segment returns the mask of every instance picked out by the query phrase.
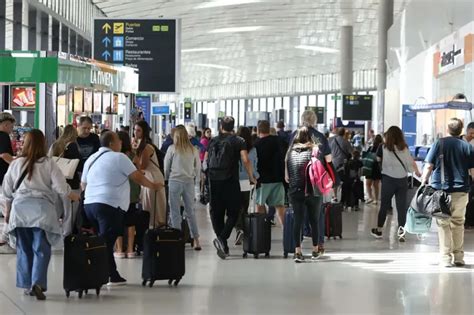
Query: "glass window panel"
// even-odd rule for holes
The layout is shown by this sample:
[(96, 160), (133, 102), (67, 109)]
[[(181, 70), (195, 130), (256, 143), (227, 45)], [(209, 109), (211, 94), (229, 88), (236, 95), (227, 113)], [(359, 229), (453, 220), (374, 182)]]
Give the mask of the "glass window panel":
[(309, 101), (308, 106), (314, 107), (317, 106), (316, 95), (310, 95), (309, 97)]
[(92, 113), (93, 109), (93, 94), (92, 90), (84, 90), (84, 112), (87, 113)]
[(245, 105), (245, 101), (244, 99), (240, 99), (239, 102), (239, 121), (241, 125), (245, 125), (245, 111), (246, 113)]
[(274, 99), (273, 97), (269, 97), (267, 100), (267, 111), (269, 112), (273, 112), (274, 110)]
[(334, 97), (334, 94), (327, 94), (327, 112), (328, 122), (332, 121), (334, 119), (335, 113), (335, 101), (331, 98)]
[(111, 93), (109, 92), (103, 92), (103, 111), (106, 113), (110, 113), (112, 112), (111, 101)]
[(299, 125), (299, 122), (301, 114), (303, 113), (308, 105), (308, 100), (306, 95), (303, 95), (299, 97), (299, 112), (295, 113), (296, 115), (296, 125)]
[(234, 118), (236, 121), (236, 126), (239, 126), (239, 108), (239, 104), (238, 100), (232, 100), (232, 110), (231, 114)]
[(226, 100), (226, 116), (231, 116), (232, 114), (232, 101), (230, 100)]
[(206, 101), (203, 102), (203, 107), (202, 111), (203, 113), (207, 113), (209, 116), (208, 111), (208, 102)]
[(259, 100), (256, 98), (255, 97), (252, 101), (252, 111), (259, 111)]
[(320, 107), (325, 107), (326, 105), (326, 96), (325, 94), (321, 94), (316, 97), (318, 98), (317, 105)]
[(93, 105), (95, 114), (96, 113), (101, 113), (102, 111), (102, 92), (100, 91), (94, 91), (94, 103)]
[(83, 112), (83, 90), (81, 89), (74, 89), (74, 112), (79, 114)]
[(283, 105), (282, 102), (283, 102), (282, 97), (277, 97), (275, 100), (275, 109), (281, 109)]
[(262, 98), (259, 100), (260, 106), (260, 111), (265, 112), (267, 111), (266, 100), (266, 98)]
[(283, 98), (283, 109), (285, 109), (288, 113), (290, 109), (290, 97), (286, 96), (284, 97)]

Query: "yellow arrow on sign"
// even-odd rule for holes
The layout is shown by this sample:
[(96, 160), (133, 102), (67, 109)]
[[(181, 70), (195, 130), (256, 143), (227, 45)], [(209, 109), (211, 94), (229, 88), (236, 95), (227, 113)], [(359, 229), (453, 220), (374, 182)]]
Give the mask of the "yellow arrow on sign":
[(108, 33), (111, 29), (111, 25), (107, 23), (103, 25), (102, 28), (105, 32), (107, 35)]

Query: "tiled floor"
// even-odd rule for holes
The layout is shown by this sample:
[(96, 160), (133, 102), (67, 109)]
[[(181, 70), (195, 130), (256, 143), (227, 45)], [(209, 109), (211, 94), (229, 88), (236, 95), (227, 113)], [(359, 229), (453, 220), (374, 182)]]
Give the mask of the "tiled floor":
[(373, 206), (367, 206), (364, 211), (344, 213), (344, 239), (326, 242), (327, 256), (320, 261), (296, 264), (290, 259), (282, 259), (281, 228), (273, 228), (272, 258), (268, 259), (241, 259), (241, 248), (231, 248), (232, 257), (225, 261), (219, 260), (211, 244), (212, 233), (206, 208), (199, 208), (199, 224), (202, 234), (203, 251), (199, 253), (187, 248), (186, 274), (179, 287), (168, 287), (167, 283), (157, 283), (154, 288), (141, 287), (141, 259), (118, 261), (119, 269), (130, 283), (125, 287), (105, 289), (99, 298), (91, 294), (80, 300), (74, 295), (66, 300), (62, 287), (62, 257), (60, 253), (55, 254), (50, 265), (48, 299), (44, 302), (39, 302), (29, 297), (23, 296), (21, 291), (15, 288), (15, 255), (0, 255), (0, 314), (233, 314), (457, 314), (474, 314), (473, 276), (474, 256), (474, 232), (466, 232), (466, 268), (441, 269), (436, 265), (437, 238), (434, 231), (420, 240), (415, 236), (410, 236), (404, 245), (395, 240), (395, 227), (390, 228), (390, 238), (386, 232), (384, 240), (375, 240), (367, 233), (375, 222), (376, 210)]

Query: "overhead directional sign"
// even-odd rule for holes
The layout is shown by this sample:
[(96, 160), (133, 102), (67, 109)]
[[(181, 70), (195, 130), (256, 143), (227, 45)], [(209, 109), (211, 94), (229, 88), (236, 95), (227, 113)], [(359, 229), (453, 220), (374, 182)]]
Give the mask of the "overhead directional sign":
[(94, 33), (94, 59), (133, 67), (139, 69), (139, 91), (144, 92), (179, 92), (180, 66), (180, 21), (172, 19), (135, 20), (131, 19), (96, 19)]

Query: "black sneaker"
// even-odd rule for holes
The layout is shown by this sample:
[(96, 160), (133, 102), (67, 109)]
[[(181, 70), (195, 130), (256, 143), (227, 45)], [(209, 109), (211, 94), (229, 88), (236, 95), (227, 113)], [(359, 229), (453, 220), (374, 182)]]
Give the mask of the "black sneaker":
[(33, 285), (33, 287), (31, 289), (32, 293), (33, 293), (37, 300), (45, 300), (46, 298), (45, 294), (43, 292), (42, 288), (38, 285)]
[(381, 239), (382, 237), (382, 232), (381, 232), (377, 229), (376, 228), (371, 230), (371, 235), (377, 239)]
[(302, 253), (295, 253), (294, 257), (294, 261), (297, 263), (301, 263), (304, 262), (305, 259)]
[(107, 286), (122, 286), (127, 284), (127, 280), (118, 275), (119, 276), (113, 277), (111, 277), (109, 283), (108, 281)]
[(312, 252), (312, 255), (311, 260), (318, 260), (321, 256), (321, 252), (320, 254), (319, 248), (317, 252), (315, 251)]
[(243, 239), (244, 235), (244, 232), (241, 230), (240, 229), (237, 233), (236, 238), (234, 245), (237, 246), (243, 245), (242, 244)]
[(213, 241), (213, 244), (217, 251), (217, 255), (220, 256), (218, 257), (224, 260), (227, 256), (225, 252), (225, 247), (223, 243), (219, 238), (215, 238)]

